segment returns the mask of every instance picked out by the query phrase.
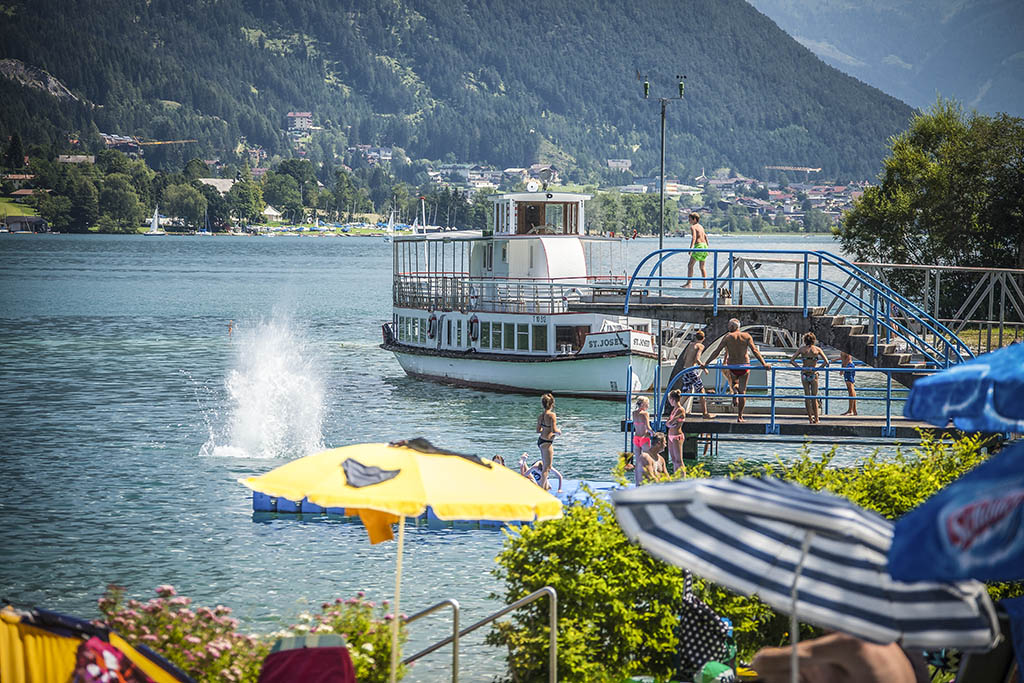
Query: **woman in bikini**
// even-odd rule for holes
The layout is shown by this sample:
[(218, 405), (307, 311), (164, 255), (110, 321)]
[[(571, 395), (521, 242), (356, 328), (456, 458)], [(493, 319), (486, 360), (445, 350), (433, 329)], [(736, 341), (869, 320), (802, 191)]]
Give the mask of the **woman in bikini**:
[(668, 402), (672, 406), (672, 410), (666, 423), (668, 427), (667, 437), (668, 441), (668, 451), (675, 473), (681, 472), (685, 474), (685, 467), (682, 461), (681, 451), (685, 438), (682, 428), (686, 416), (685, 403), (682, 399), (681, 391), (677, 389), (670, 392), (668, 396)]
[[(816, 336), (809, 331), (803, 337), (804, 346), (800, 347), (791, 358), (790, 362), (797, 367), (802, 367), (801, 374), (801, 382), (804, 393), (805, 407), (810, 424), (817, 424), (820, 418), (817, 399), (818, 381), (817, 363), (819, 358), (823, 361), (822, 367), (828, 367), (829, 360), (820, 347), (816, 346)], [(801, 366), (797, 359), (803, 360)]]
[(634, 457), (633, 460), (638, 468), (641, 463), (641, 454), (645, 448), (650, 446), (651, 441), (650, 437), (651, 431), (650, 417), (648, 412), (649, 400), (647, 397), (641, 396), (636, 399), (636, 407), (632, 414), (633, 427), (634, 435), (632, 439), (633, 453)]
[(541, 460), (543, 464), (543, 471), (541, 475), (541, 479), (538, 483), (544, 491), (548, 489), (548, 478), (553, 462), (553, 443), (556, 435), (560, 435), (561, 431), (557, 426), (557, 419), (554, 410), (555, 399), (551, 393), (546, 393), (541, 398), (543, 410), (537, 419), (536, 430), (539, 434), (537, 444), (540, 450)]

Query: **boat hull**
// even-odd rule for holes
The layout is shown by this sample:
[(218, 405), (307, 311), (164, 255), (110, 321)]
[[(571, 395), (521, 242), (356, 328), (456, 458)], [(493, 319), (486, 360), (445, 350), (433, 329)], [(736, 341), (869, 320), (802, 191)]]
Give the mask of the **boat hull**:
[(648, 391), (653, 385), (657, 360), (656, 356), (626, 352), (590, 356), (566, 356), (551, 358), (488, 358), (486, 353), (437, 354), (399, 344), (385, 344), (381, 347), (392, 352), (408, 376), (456, 385), (482, 389), (523, 393), (551, 392), (557, 395), (612, 399), (621, 399), (626, 393), (629, 366), (633, 367), (631, 392)]

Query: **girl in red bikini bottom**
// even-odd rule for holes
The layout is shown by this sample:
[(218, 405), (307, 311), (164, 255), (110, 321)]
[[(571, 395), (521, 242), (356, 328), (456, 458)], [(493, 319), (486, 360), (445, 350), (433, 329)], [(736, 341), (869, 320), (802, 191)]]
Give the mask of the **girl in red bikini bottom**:
[(668, 402), (672, 406), (672, 410), (666, 423), (668, 427), (667, 437), (669, 454), (673, 465), (673, 472), (685, 474), (685, 466), (682, 461), (682, 448), (685, 438), (682, 428), (686, 417), (685, 402), (682, 398), (680, 390), (676, 389), (669, 393)]

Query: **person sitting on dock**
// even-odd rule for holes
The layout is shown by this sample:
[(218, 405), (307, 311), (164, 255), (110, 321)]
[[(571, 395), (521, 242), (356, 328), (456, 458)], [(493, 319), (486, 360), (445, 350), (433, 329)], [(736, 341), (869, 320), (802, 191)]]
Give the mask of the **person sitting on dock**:
[(685, 467), (682, 461), (682, 447), (685, 440), (685, 435), (682, 430), (686, 415), (686, 407), (680, 390), (676, 389), (670, 392), (668, 396), (668, 403), (673, 407), (666, 423), (668, 427), (667, 439), (669, 456), (673, 464), (674, 472), (685, 471)]
[(632, 414), (633, 429), (634, 435), (632, 439), (634, 462), (639, 461), (642, 450), (646, 447), (650, 446), (651, 441), (650, 437), (651, 431), (650, 415), (648, 411), (649, 407), (649, 398), (641, 396), (636, 399), (636, 407)]
[[(541, 479), (544, 473), (543, 462), (538, 459), (532, 466), (528, 466), (527, 459), (527, 453), (522, 453), (519, 465), (520, 473), (525, 477), (532, 480), (539, 486), (541, 486)], [(551, 467), (548, 473), (557, 476), (559, 482), (557, 492), (561, 494), (562, 490), (563, 477), (560, 472), (555, 468)], [(545, 490), (550, 490), (550, 483), (548, 483)]]
[(821, 358), (823, 362), (823, 367), (828, 367), (829, 361), (821, 348), (816, 345), (816, 337), (812, 332), (808, 332), (803, 337), (804, 346), (799, 347), (790, 360), (793, 365), (801, 367), (797, 360), (802, 359), (801, 382), (804, 393), (805, 406), (810, 424), (818, 424), (820, 417), (817, 398), (818, 389), (818, 359)]
[(840, 362), (843, 369), (843, 377), (847, 390), (849, 399), (848, 410), (841, 415), (858, 416), (856, 398), (854, 361), (852, 355), (845, 351), (841, 351)]
[(664, 478), (668, 476), (665, 460), (661, 453), (665, 450), (666, 444), (666, 439), (664, 434), (660, 432), (655, 432), (651, 434), (647, 448), (640, 453), (640, 462), (643, 468), (643, 475), (645, 480), (654, 481)]
[[(724, 349), (726, 353), (726, 365), (749, 366), (750, 359), (749, 352), (753, 353), (762, 365), (767, 368), (767, 363), (755, 344), (751, 335), (740, 330), (741, 324), (737, 318), (731, 318), (727, 326), (729, 331), (723, 338), (713, 356), (705, 363), (705, 367), (716, 360)], [(749, 367), (744, 368), (725, 369), (726, 376), (729, 381), (733, 396), (733, 403), (737, 408), (737, 422), (744, 423), (743, 414), (746, 400), (745, 396), (749, 375)]]
[[(680, 389), (683, 393), (700, 395), (703, 419), (709, 419), (713, 417), (708, 411), (701, 374), (707, 372), (706, 365), (699, 360), (705, 349), (704, 343), (705, 335), (704, 331), (697, 331), (693, 339), (685, 348), (682, 355), (682, 361), (683, 367), (690, 368), (682, 373)], [(703, 370), (698, 370), (695, 366), (701, 366)]]

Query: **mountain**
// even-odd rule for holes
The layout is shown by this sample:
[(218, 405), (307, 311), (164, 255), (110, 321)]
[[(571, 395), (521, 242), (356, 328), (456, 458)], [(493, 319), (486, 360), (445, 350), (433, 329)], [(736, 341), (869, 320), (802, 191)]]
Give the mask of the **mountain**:
[(751, 4), (830, 65), (922, 109), (935, 103), (937, 96), (955, 99), (984, 114), (1006, 113), (1024, 117), (1024, 4), (1019, 0), (819, 0), (750, 0)]
[[(500, 166), (521, 166), (538, 160), (557, 164), (570, 179), (591, 179), (608, 173), (606, 158), (630, 158), (637, 175), (656, 173), (660, 153), (659, 98), (677, 95), (677, 73), (686, 75), (685, 98), (667, 105), (667, 167), (670, 174), (690, 175), (724, 165), (744, 174), (762, 175), (765, 164), (822, 167), (824, 177), (866, 178), (877, 174), (888, 137), (905, 128), (913, 112), (905, 104), (828, 66), (743, 0), (638, 0), (634, 2), (553, 0), (541, 6), (521, 0), (16, 0), (0, 3), (0, 59), (17, 60), (34, 73), (46, 72), (76, 95), (59, 100), (36, 87), (0, 77), (0, 136), (17, 131), (26, 141), (61, 143), (69, 134), (95, 146), (99, 131), (159, 140), (198, 138), (198, 146), (167, 145), (147, 148), (147, 159), (178, 166), (190, 156), (234, 153), (241, 137), (273, 154), (290, 153), (284, 130), (289, 111), (312, 111), (316, 129), (305, 153), (314, 161), (328, 160), (352, 144), (395, 145), (414, 158), (488, 162)], [(652, 100), (642, 101), (638, 72), (650, 78)]]

